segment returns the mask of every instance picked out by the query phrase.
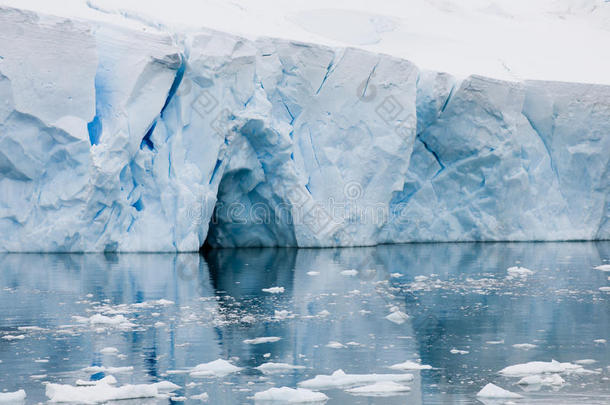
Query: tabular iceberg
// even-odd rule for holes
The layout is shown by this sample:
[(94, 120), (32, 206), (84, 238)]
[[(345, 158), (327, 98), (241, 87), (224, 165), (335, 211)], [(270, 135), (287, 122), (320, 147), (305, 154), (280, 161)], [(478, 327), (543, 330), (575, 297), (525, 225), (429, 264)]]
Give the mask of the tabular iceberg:
[(461, 79), (446, 73), (422, 70), (407, 60), (353, 48), (331, 47), (272, 38), (249, 39), (212, 30), (173, 32), (135, 30), (106, 22), (55, 17), (11, 8), (0, 9), (0, 251), (196, 251), (206, 242), (213, 246), (343, 246), (422, 241), (610, 239), (610, 86), (534, 81), (509, 82), (474, 75)]

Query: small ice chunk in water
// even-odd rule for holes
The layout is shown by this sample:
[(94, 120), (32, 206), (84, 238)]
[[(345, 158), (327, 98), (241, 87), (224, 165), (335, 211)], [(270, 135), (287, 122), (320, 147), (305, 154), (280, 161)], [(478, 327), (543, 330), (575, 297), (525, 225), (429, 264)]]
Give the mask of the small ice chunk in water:
[(101, 348), (100, 353), (105, 354), (116, 354), (120, 351), (117, 348), (113, 347), (106, 347), (102, 349)]
[(593, 359), (583, 359), (579, 360), (573, 362), (576, 364), (585, 365), (590, 365), (596, 363), (597, 361)]
[(117, 383), (117, 381), (115, 377), (111, 375), (109, 375), (99, 380), (77, 380), (75, 384), (77, 386), (94, 386), (100, 384), (104, 384), (113, 385)]
[(529, 350), (537, 347), (537, 345), (528, 343), (522, 343), (520, 344), (514, 344), (511, 346), (518, 349)]
[(594, 269), (606, 272), (610, 272), (610, 264), (603, 264), (605, 265), (601, 265), (594, 267)]
[(334, 349), (338, 349), (345, 348), (346, 346), (339, 342), (335, 341), (330, 341), (325, 347)]
[(204, 401), (204, 402), (209, 400), (209, 395), (206, 393), (201, 393), (203, 394), (194, 395), (190, 396), (189, 399), (194, 400)]
[(116, 387), (103, 383), (98, 385), (81, 387), (59, 384), (46, 384), (46, 394), (50, 402), (65, 402), (85, 404), (95, 404), (121, 400), (156, 397), (160, 393), (154, 384), (144, 385), (125, 385), (120, 387)]
[(256, 345), (257, 344), (272, 343), (281, 340), (281, 338), (279, 337), (271, 336), (269, 337), (262, 337), (251, 339), (247, 339), (243, 341), (243, 343), (248, 344)]
[(302, 403), (323, 402), (329, 399), (325, 394), (318, 392), (312, 391), (308, 389), (300, 388), (295, 389), (287, 387), (282, 387), (278, 388), (271, 388), (265, 391), (255, 393), (254, 397), (255, 401), (278, 401), (284, 403)]
[(455, 354), (460, 354), (462, 355), (470, 353), (468, 352), (470, 351), (462, 350), (461, 350), (453, 348), (453, 349), (450, 350), (450, 353)]
[(26, 392), (22, 389), (14, 392), (0, 392), (0, 403), (12, 404), (15, 403), (24, 401), (26, 398)]
[(495, 385), (491, 383), (489, 383), (477, 393), (477, 397), (489, 398), (508, 399), (512, 399), (523, 398), (521, 395), (511, 392)]
[(399, 308), (394, 306), (390, 309), (391, 313), (384, 318), (396, 324), (402, 324), (410, 317), (405, 313), (400, 311)]
[(316, 276), (320, 275), (320, 272), (316, 271), (310, 271), (306, 273), (309, 276)]
[(600, 286), (599, 291), (606, 292), (610, 292), (610, 287), (606, 286), (605, 287), (601, 287)]
[(193, 377), (208, 377), (212, 376), (217, 377), (223, 377), (229, 374), (237, 372), (241, 370), (242, 368), (236, 366), (225, 360), (221, 359), (216, 360), (211, 362), (199, 364), (190, 370), (190, 375)]
[(346, 276), (356, 276), (358, 273), (358, 271), (354, 269), (349, 269), (351, 270), (344, 270), (340, 272), (341, 275)]
[(347, 392), (357, 395), (370, 396), (388, 396), (408, 392), (411, 390), (410, 387), (390, 381), (386, 381), (384, 382), (379, 382), (372, 384), (354, 388), (346, 389)]
[(606, 339), (596, 339), (595, 338), (594, 343), (599, 344), (605, 344), (607, 343)]
[(408, 382), (413, 380), (414, 378), (412, 374), (347, 374), (342, 370), (338, 369), (330, 375), (318, 375), (311, 379), (303, 381), (298, 385), (307, 388), (317, 389), (351, 387), (361, 385), (372, 384), (378, 382), (386, 382), (390, 381), (395, 382)]
[(524, 267), (515, 266), (513, 267), (509, 267), (507, 270), (509, 277), (513, 277), (526, 278), (531, 275), (535, 273), (531, 270)]
[(389, 366), (390, 369), (399, 370), (426, 370), (431, 369), (433, 368), (429, 365), (422, 364), (417, 362), (409, 361), (404, 361), (406, 362), (396, 364)]
[(117, 367), (94, 366), (89, 366), (91, 367), (84, 368), (83, 371), (90, 373), (96, 373), (100, 372), (109, 373), (129, 373), (133, 372), (134, 368), (133, 366)]
[(274, 374), (291, 371), (292, 370), (305, 369), (305, 367), (301, 366), (284, 363), (278, 363), (268, 362), (270, 363), (265, 363), (255, 368), (265, 374)]
[(262, 291), (264, 292), (273, 294), (277, 294), (282, 293), (285, 291), (284, 287), (280, 287), (276, 286), (277, 287), (263, 288)]

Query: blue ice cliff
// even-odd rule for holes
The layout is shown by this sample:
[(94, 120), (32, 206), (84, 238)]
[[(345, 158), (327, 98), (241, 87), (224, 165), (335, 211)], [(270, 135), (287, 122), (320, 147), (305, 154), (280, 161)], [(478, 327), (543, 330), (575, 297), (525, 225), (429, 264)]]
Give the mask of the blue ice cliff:
[(344, 246), (423, 241), (589, 240), (610, 238), (610, 86), (536, 81), (510, 82), (475, 76), (459, 79), (446, 73), (421, 70), (409, 61), (353, 48), (336, 48), (269, 38), (250, 40), (222, 32), (206, 31), (170, 34), (154, 31), (138, 31), (106, 23), (62, 18), (9, 8), (0, 8), (0, 251), (196, 251), (206, 242), (213, 246)]

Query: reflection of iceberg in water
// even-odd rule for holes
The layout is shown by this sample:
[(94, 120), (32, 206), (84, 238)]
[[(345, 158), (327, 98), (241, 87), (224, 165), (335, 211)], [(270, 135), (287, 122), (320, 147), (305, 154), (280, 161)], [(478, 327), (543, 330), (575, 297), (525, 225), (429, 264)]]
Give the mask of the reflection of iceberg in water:
[[(537, 360), (571, 361), (592, 358), (603, 368), (610, 363), (610, 353), (592, 341), (610, 336), (610, 316), (599, 286), (608, 284), (607, 274), (591, 268), (610, 260), (610, 242), (593, 243), (518, 244), (421, 244), (338, 249), (250, 249), (209, 251), (204, 254), (120, 254), (0, 255), (0, 336), (25, 334), (24, 340), (0, 340), (0, 361), (12, 374), (0, 373), (0, 389), (15, 390), (25, 387), (29, 401), (45, 401), (43, 381), (72, 383), (78, 378), (90, 378), (82, 369), (89, 366), (134, 366), (133, 374), (117, 375), (121, 383), (149, 383), (168, 378), (183, 387), (177, 394), (187, 396), (207, 391), (213, 404), (247, 403), (248, 397), (273, 385), (295, 387), (303, 380), (342, 369), (348, 373), (396, 373), (387, 366), (419, 358), (436, 369), (417, 372), (407, 395), (377, 399), (353, 396), (341, 390), (324, 391), (331, 397), (329, 404), (366, 403), (384, 404), (474, 401), (474, 394), (488, 382), (498, 382), (496, 371), (511, 364)], [(222, 357), (245, 369), (220, 379), (195, 379), (186, 374), (164, 374), (169, 370), (181, 370)], [(120, 330), (79, 323), (73, 316), (88, 317), (103, 309), (122, 314), (136, 327)], [(270, 361), (307, 367), (264, 376), (255, 367)], [(516, 265), (532, 269), (535, 273), (527, 278), (507, 279), (507, 268)], [(385, 319), (393, 306), (410, 315), (400, 326)], [(243, 340), (274, 335), (282, 339), (274, 343), (244, 344)], [(103, 347), (116, 347), (122, 357), (100, 353)], [(604, 392), (604, 386), (588, 385), (585, 394)], [(528, 351), (511, 347), (517, 343), (537, 343)], [(283, 294), (264, 293), (263, 288), (284, 287)], [(44, 331), (20, 331), (19, 326), (38, 326)], [(563, 395), (581, 384), (569, 384), (558, 391)], [(467, 350), (469, 354), (451, 354), (452, 348)], [(176, 304), (153, 304), (162, 298)], [(536, 395), (550, 395), (554, 394), (544, 388)], [(47, 374), (42, 381), (29, 377)], [(48, 359), (48, 363), (35, 363), (35, 359)]]

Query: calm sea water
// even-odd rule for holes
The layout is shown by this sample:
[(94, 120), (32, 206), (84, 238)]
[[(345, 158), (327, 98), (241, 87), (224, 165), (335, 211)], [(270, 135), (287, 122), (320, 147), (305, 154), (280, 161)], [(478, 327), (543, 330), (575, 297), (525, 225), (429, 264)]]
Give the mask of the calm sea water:
[[(187, 398), (207, 391), (210, 404), (251, 404), (254, 393), (276, 386), (296, 387), (300, 381), (340, 369), (348, 373), (396, 373), (387, 366), (408, 360), (418, 360), (435, 368), (416, 372), (408, 394), (386, 397), (355, 396), (339, 389), (323, 391), (330, 397), (329, 404), (479, 404), (475, 394), (489, 381), (526, 397), (516, 403), (577, 404), (610, 404), (610, 349), (601, 339), (610, 339), (610, 293), (598, 289), (610, 285), (609, 274), (592, 268), (610, 261), (610, 242), (593, 243), (545, 243), (419, 244), (347, 249), (252, 249), (211, 251), (204, 254), (0, 254), (0, 391), (27, 390), (27, 404), (47, 401), (44, 382), (74, 384), (77, 379), (97, 379), (104, 375), (83, 369), (90, 366), (133, 367), (133, 371), (113, 373), (121, 385), (169, 380), (183, 387), (175, 394)], [(596, 373), (563, 376), (567, 383), (560, 387), (533, 387), (526, 391), (515, 384), (516, 380), (499, 376), (500, 368), (530, 360), (569, 362), (592, 358), (596, 362), (583, 366)], [(217, 359), (225, 359), (244, 369), (221, 378), (197, 378), (167, 371), (184, 369)], [(254, 367), (269, 361), (300, 365), (306, 368), (266, 376)], [(536, 272), (527, 278), (508, 278), (507, 267), (520, 265)], [(95, 324), (90, 317), (101, 313), (113, 319), (120, 314), (127, 320), (117, 325)], [(397, 309), (410, 316), (400, 325), (384, 318)], [(273, 336), (282, 338), (277, 342), (252, 345), (243, 340)], [(121, 401), (123, 403), (169, 404), (170, 399)], [(284, 293), (273, 294), (261, 291), (270, 287), (284, 287)], [(528, 350), (512, 347), (523, 342), (536, 346)], [(118, 353), (102, 353), (106, 347), (118, 348)], [(326, 347), (331, 342), (340, 342), (343, 348)]]

